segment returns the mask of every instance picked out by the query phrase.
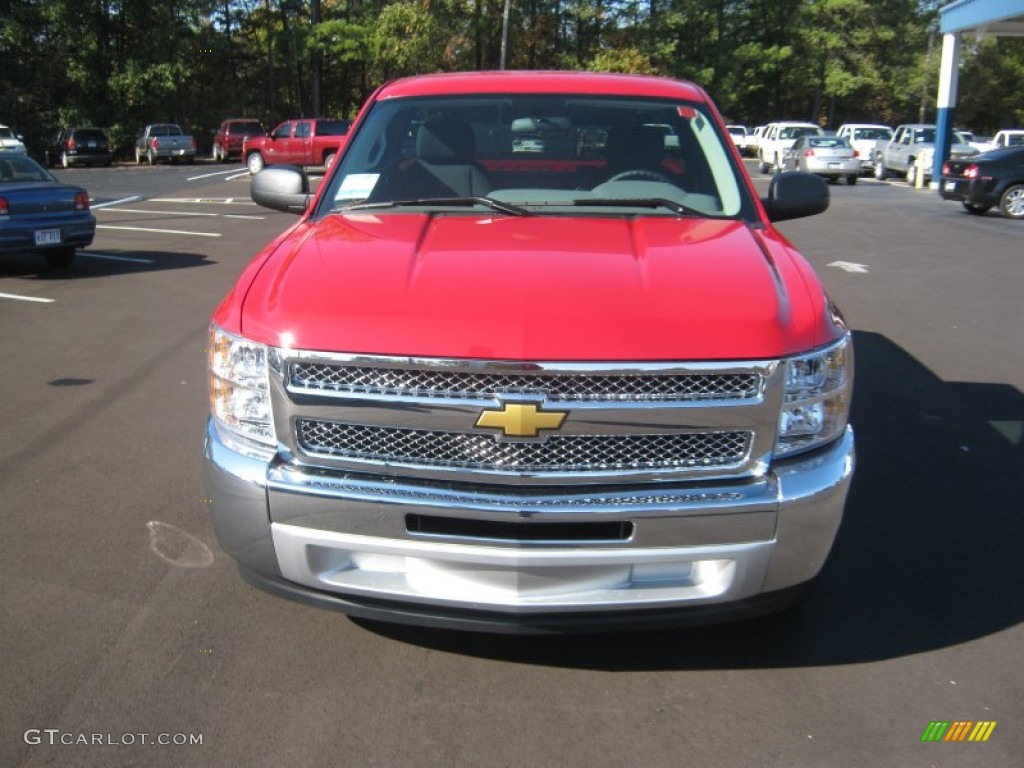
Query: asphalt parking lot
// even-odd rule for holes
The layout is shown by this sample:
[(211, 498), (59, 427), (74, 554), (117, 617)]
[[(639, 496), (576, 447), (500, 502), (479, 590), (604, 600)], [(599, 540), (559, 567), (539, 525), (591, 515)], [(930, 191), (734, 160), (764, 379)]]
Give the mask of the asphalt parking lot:
[[(1020, 766), (1024, 748), (1024, 634), (1018, 553), (1024, 530), (1017, 481), (1024, 469), (1024, 271), (1020, 222), (967, 215), (956, 205), (897, 181), (834, 186), (828, 213), (779, 227), (814, 265), (856, 333), (857, 377), (854, 413), (859, 465), (842, 530), (819, 587), (805, 606), (783, 615), (739, 624), (650, 634), (556, 638), (492, 637), (377, 625), (279, 599), (248, 585), (217, 546), (200, 484), (200, 446), (206, 416), (205, 335), (208, 317), (251, 257), (296, 218), (253, 206), (242, 166), (200, 165), (61, 170), (58, 175), (90, 187), (99, 225), (95, 243), (64, 273), (27, 254), (0, 261), (0, 403), (1, 615), (0, 765), (5, 766), (922, 766)], [(921, 742), (926, 726), (936, 721), (996, 721), (987, 743)]]

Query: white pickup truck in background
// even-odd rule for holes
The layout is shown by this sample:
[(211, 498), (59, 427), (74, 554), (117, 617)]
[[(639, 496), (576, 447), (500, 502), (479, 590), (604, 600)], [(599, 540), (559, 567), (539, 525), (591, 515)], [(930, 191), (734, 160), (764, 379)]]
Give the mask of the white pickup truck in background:
[(976, 142), (971, 145), (980, 151), (984, 152), (999, 148), (1024, 146), (1024, 130), (1020, 129), (1006, 130), (999, 131), (989, 142)]
[[(874, 152), (874, 174), (876, 179), (885, 181), (893, 172), (905, 176), (908, 184), (914, 185), (919, 169), (924, 173), (924, 179), (930, 178), (934, 157), (936, 134), (936, 125), (915, 123), (897, 126), (894, 136), (890, 141), (881, 140), (877, 142)], [(967, 143), (954, 130), (949, 159), (958, 160), (978, 155), (978, 150)]]
[(878, 124), (847, 123), (840, 126), (837, 132), (837, 136), (847, 138), (854, 149), (856, 158), (860, 161), (863, 172), (871, 172), (874, 168), (874, 153), (876, 145), (880, 141), (892, 140), (893, 129), (886, 125)]

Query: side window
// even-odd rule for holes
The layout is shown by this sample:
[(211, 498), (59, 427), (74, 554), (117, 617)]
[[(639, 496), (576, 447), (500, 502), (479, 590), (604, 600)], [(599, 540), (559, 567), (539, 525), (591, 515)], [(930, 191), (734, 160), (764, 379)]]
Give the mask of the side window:
[(274, 139), (290, 138), (292, 123), (285, 123), (274, 130), (273, 137)]
[(913, 132), (909, 130), (905, 130), (903, 136), (900, 142), (908, 145), (912, 143), (913, 139)]
[(301, 122), (297, 124), (294, 136), (296, 138), (308, 138), (310, 135), (310, 130), (311, 126), (309, 122)]

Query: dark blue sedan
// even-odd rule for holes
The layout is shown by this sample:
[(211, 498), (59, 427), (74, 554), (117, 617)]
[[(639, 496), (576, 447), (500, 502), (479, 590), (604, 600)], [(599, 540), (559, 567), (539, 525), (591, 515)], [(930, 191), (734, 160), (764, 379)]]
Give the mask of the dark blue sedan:
[(1024, 220), (1024, 147), (1010, 147), (989, 151), (970, 159), (944, 162), (940, 194), (944, 199), (960, 201), (969, 214), (985, 214), (990, 208), (998, 206), (1000, 213), (1007, 218)]
[(0, 152), (0, 254), (16, 252), (32, 252), (44, 255), (52, 266), (66, 268), (71, 265), (77, 249), (91, 244), (95, 236), (96, 220), (90, 210), (89, 196), (86, 190), (78, 186), (62, 183), (36, 162), (22, 153)]

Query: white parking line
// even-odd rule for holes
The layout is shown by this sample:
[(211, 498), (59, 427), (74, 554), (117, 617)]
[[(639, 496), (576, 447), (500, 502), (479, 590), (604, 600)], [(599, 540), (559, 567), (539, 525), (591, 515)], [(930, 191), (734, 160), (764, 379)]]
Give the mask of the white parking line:
[(77, 255), (109, 260), (150, 264), (154, 263), (154, 260), (141, 258), (133, 258), (97, 252), (87, 251), (79, 251)]
[(122, 208), (106, 208), (104, 212), (132, 213), (143, 214), (152, 214), (174, 216), (194, 216), (217, 217), (223, 214), (208, 212), (165, 211)]
[(41, 303), (54, 303), (54, 299), (26, 296), (14, 294), (0, 293), (0, 298)]
[(148, 202), (181, 203), (193, 204), (197, 203), (223, 205), (248, 205), (255, 206), (256, 203), (246, 200), (238, 200), (234, 198), (150, 198)]
[(150, 228), (132, 227), (108, 225), (97, 225), (97, 229), (106, 229), (121, 230), (145, 232), (171, 234), (175, 234), (208, 237), (221, 237), (221, 233), (214, 233), (187, 231), (166, 229)]
[(237, 172), (237, 169), (231, 169), (222, 171), (207, 173), (205, 174), (187, 178), (186, 181), (191, 181), (223, 175), (228, 175)]
[(112, 206), (127, 203), (136, 202), (143, 199), (141, 196), (133, 196), (113, 201), (92, 205), (90, 206), (93, 210), (106, 208)]
[(236, 179), (250, 176), (249, 172), (246, 170), (235, 175), (227, 177), (226, 178), (227, 181), (236, 180)]
[(226, 214), (206, 212), (170, 211), (121, 208), (107, 208), (104, 212), (109, 212), (175, 216), (214, 217), (218, 217), (253, 220), (264, 220), (265, 216), (236, 214)]

